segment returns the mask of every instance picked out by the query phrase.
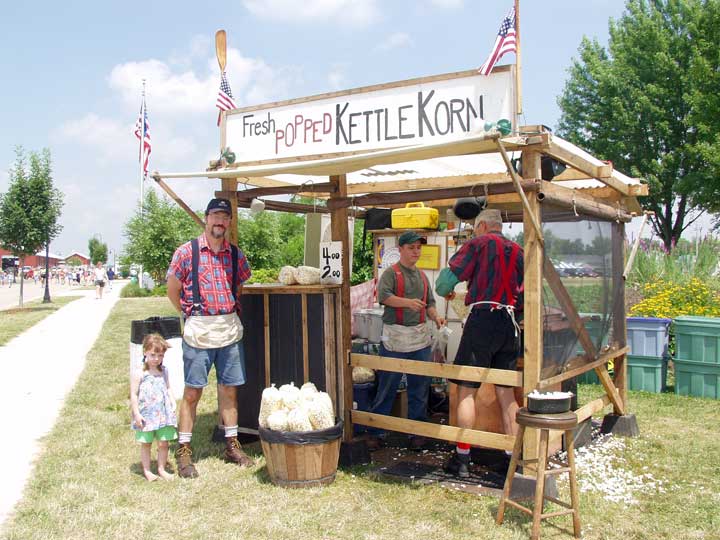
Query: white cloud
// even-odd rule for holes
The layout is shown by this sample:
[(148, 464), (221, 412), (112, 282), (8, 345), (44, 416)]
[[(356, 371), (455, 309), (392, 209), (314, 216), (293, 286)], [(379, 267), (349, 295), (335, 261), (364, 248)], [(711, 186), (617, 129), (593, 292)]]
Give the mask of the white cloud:
[(242, 0), (245, 7), (257, 17), (287, 22), (329, 21), (359, 26), (366, 25), (377, 20), (381, 16), (377, 0), (307, 0), (303, 1), (293, 0)]
[(346, 72), (348, 67), (348, 63), (338, 63), (333, 65), (327, 77), (330, 89), (334, 91), (347, 89), (347, 79)]
[(464, 0), (430, 0), (430, 3), (436, 7), (454, 9), (460, 8), (464, 5)]
[(412, 45), (413, 41), (409, 34), (402, 32), (397, 32), (390, 35), (377, 45), (375, 49), (379, 51), (387, 51)]

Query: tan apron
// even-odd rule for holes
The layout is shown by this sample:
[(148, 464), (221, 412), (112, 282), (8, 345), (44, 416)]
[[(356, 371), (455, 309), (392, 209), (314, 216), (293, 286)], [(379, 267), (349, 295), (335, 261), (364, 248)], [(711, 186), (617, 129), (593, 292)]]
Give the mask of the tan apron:
[(431, 345), (431, 333), (427, 323), (422, 323), (415, 326), (409, 326), (393, 324), (389, 325), (387, 324), (383, 325), (383, 333), (382, 340), (383, 344), (387, 350), (397, 352), (411, 352), (416, 351)]
[(189, 345), (196, 348), (204, 349), (219, 348), (239, 342), (243, 337), (243, 326), (236, 312), (228, 314), (209, 316), (191, 316), (186, 319), (184, 326), (183, 339)]

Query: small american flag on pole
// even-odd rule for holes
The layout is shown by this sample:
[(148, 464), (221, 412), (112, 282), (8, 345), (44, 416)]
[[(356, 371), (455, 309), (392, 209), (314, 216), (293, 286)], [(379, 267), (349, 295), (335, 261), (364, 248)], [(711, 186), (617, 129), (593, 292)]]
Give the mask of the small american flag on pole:
[(492, 70), (495, 65), (503, 55), (509, 52), (516, 52), (515, 10), (514, 6), (503, 20), (498, 33), (495, 43), (491, 52), (484, 64), (479, 68), (478, 72), (483, 75), (488, 75)]
[(226, 77), (226, 74), (223, 70), (221, 77), (221, 81), (217, 99), (216, 106), (219, 110), (217, 124), (219, 127), (221, 119), (221, 112), (237, 108), (233, 98), (231, 90)]
[(147, 118), (147, 112), (144, 91), (139, 116), (136, 122), (134, 134), (140, 142), (139, 156), (139, 160), (142, 165), (144, 175), (147, 176), (148, 171), (149, 155), (150, 155), (152, 146), (149, 131), (149, 126)]

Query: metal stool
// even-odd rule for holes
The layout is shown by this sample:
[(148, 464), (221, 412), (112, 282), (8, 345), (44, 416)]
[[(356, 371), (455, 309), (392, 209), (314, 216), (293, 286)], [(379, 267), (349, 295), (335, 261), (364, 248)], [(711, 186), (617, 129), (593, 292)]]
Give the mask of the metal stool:
[[(553, 414), (537, 414), (528, 412), (527, 408), (521, 408), (515, 416), (520, 428), (515, 441), (513, 452), (500, 502), (496, 521), (498, 525), (502, 524), (504, 517), (506, 503), (533, 516), (531, 540), (538, 540), (540, 531), (540, 521), (543, 519), (572, 513), (574, 534), (577, 539), (581, 537), (574, 453), (573, 430), (578, 424), (577, 415), (572, 412)], [(532, 510), (510, 499), (513, 478), (519, 462), (524, 465), (533, 463), (537, 464), (534, 506)], [(544, 494), (545, 476), (569, 473), (571, 504)], [(568, 458), (566, 463), (548, 457), (548, 439), (550, 430), (563, 430), (565, 434)], [(526, 427), (540, 429), (540, 447), (537, 459), (523, 460), (519, 459), (522, 449), (522, 443)], [(543, 514), (543, 504), (546, 499), (568, 509)], [(559, 466), (559, 468), (547, 469), (548, 461)]]

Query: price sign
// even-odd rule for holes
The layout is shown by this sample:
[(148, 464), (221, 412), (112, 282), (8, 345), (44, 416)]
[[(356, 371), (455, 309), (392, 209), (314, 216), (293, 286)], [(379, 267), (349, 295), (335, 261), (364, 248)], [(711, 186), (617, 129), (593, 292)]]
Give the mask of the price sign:
[(342, 241), (334, 241), (332, 242), (320, 242), (320, 263), (321, 273), (320, 280), (321, 284), (342, 284)]

